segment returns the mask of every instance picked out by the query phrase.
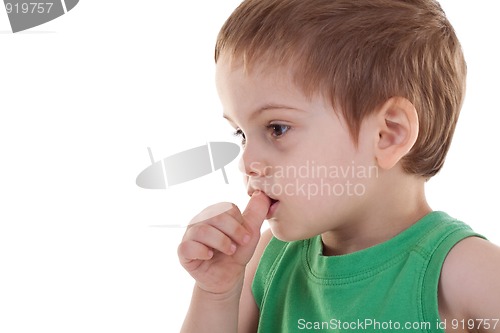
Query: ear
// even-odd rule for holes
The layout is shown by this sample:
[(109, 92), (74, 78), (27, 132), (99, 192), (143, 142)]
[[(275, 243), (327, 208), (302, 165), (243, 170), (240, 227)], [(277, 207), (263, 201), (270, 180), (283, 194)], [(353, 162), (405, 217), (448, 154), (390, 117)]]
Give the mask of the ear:
[(417, 140), (419, 128), (418, 115), (414, 106), (410, 101), (402, 97), (392, 97), (384, 103), (380, 109), (376, 113), (376, 123), (378, 134), (378, 139), (375, 149), (375, 153), (378, 165), (383, 169), (390, 169), (396, 165), (411, 149)]

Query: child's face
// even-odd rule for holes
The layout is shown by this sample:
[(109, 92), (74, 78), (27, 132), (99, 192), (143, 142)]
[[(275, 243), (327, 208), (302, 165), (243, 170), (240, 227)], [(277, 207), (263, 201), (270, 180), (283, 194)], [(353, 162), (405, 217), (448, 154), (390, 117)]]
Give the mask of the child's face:
[(245, 73), (242, 66), (232, 67), (227, 57), (223, 56), (219, 59), (216, 70), (217, 86), (225, 116), (234, 128), (244, 134), (245, 142), (240, 167), (245, 174), (245, 181), (250, 193), (257, 189), (262, 190), (272, 199), (279, 201), (270, 208), (268, 220), (274, 235), (283, 240), (295, 240), (308, 238), (340, 227), (363, 212), (360, 208), (369, 201), (370, 185), (378, 175), (373, 152), (375, 139), (363, 121), (357, 149), (352, 141), (346, 124), (325, 99), (318, 95), (308, 99), (293, 83), (291, 74), (285, 70), (256, 66), (250, 73)]

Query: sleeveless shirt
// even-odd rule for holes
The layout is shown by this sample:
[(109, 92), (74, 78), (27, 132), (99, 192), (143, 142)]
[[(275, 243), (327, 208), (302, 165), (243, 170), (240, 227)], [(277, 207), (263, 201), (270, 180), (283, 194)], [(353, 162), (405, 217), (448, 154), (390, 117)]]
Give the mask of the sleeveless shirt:
[(465, 238), (473, 236), (482, 237), (472, 231), (470, 227), (442, 212), (432, 212), (393, 238), (378, 245), (349, 254), (336, 256), (324, 256), (321, 236), (301, 241), (283, 242), (273, 237), (264, 252), (258, 266), (252, 286), (252, 291), (260, 312), (258, 333), (299, 332), (388, 332), (406, 331), (413, 332), (443, 332), (438, 311), (438, 283), (443, 262), (454, 245)]

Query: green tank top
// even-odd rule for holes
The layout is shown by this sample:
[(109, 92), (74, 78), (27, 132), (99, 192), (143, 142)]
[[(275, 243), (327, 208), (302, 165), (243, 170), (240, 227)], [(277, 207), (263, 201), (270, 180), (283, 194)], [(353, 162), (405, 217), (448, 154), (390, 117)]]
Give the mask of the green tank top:
[(482, 237), (474, 232), (465, 224), (441, 212), (432, 212), (398, 235), (383, 243), (351, 254), (327, 257), (322, 255), (322, 242), (320, 236), (301, 241), (283, 242), (273, 237), (265, 250), (258, 266), (252, 287), (253, 293), (260, 312), (258, 333), (299, 332), (385, 332), (389, 331), (432, 332), (444, 332), (438, 311), (438, 284), (442, 265), (451, 248), (462, 239), (472, 236)]

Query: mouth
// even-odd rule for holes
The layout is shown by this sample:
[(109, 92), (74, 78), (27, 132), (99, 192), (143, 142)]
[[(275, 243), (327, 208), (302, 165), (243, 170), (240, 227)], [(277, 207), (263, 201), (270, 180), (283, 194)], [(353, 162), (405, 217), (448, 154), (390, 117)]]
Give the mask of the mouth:
[[(263, 194), (265, 194), (270, 200), (271, 201), (270, 204), (266, 217), (266, 219), (269, 219), (273, 217), (277, 208), (279, 205), (280, 201), (277, 199), (275, 199), (272, 197), (267, 193), (261, 190)], [(249, 191), (247, 195), (252, 196), (253, 191)]]
[(280, 201), (272, 198), (270, 198), (271, 200), (271, 204), (268, 211), (266, 218), (267, 219), (271, 219), (274, 215), (279, 205)]

